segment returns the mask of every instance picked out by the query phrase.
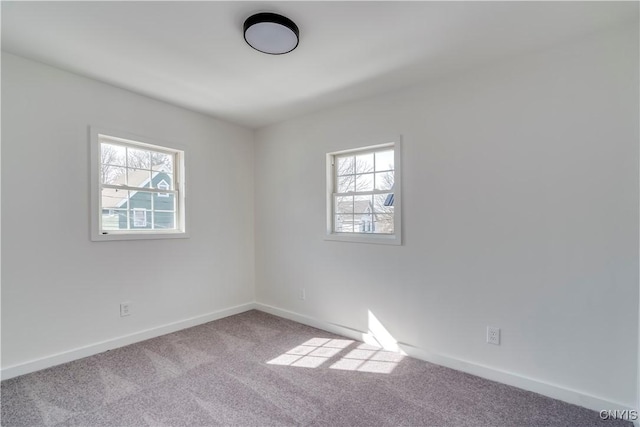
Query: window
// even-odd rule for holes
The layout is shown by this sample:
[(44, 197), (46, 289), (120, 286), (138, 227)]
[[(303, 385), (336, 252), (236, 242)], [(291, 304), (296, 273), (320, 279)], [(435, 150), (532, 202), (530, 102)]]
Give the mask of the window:
[(400, 203), (400, 142), (331, 153), (327, 154), (327, 240), (333, 240), (373, 243), (401, 244)]
[(97, 241), (106, 240), (147, 239), (187, 237), (185, 227), (184, 170), (184, 152), (145, 138), (91, 128), (92, 190), (92, 240)]

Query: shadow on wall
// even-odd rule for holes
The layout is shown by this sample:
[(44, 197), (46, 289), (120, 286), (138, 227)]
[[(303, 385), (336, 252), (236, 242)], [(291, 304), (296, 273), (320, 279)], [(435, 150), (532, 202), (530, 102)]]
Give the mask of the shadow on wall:
[(329, 369), (375, 373), (388, 374), (393, 371), (406, 354), (400, 350), (397, 342), (369, 309), (368, 314), (368, 333), (363, 336), (364, 343), (359, 343), (353, 340), (345, 339), (313, 338), (267, 362), (272, 365), (289, 366), (307, 368), (317, 368), (327, 363), (331, 363)]

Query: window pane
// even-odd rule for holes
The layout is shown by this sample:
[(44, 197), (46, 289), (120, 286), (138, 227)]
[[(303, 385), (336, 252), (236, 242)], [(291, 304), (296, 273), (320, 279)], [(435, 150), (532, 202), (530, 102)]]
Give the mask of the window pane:
[(371, 213), (373, 209), (372, 202), (372, 196), (368, 195), (366, 196), (355, 196), (354, 207), (354, 213)]
[(105, 184), (125, 184), (126, 174), (126, 169), (122, 167), (105, 165), (101, 165), (101, 169), (100, 171), (101, 177), (101, 182)]
[(151, 169), (151, 153), (149, 150), (145, 150), (133, 148), (127, 148), (127, 158), (128, 164), (126, 165), (130, 168), (145, 169)]
[(355, 163), (355, 156), (349, 156), (347, 157), (336, 157), (337, 161), (337, 175), (339, 176), (353, 174), (355, 173), (354, 167)]
[(157, 152), (151, 152), (152, 170), (157, 171), (162, 171), (172, 173), (173, 171), (173, 156), (168, 154)]
[(394, 180), (394, 173), (392, 170), (387, 172), (381, 172), (375, 174), (375, 188), (379, 190), (389, 190), (393, 188)]
[(342, 213), (353, 213), (354, 206), (353, 205), (353, 196), (335, 196), (335, 203), (334, 207), (335, 209), (335, 213), (341, 214)]
[(130, 216), (130, 228), (135, 229), (151, 229), (151, 213), (149, 210), (141, 209), (132, 209), (129, 214)]
[(149, 170), (141, 169), (137, 169), (127, 168), (127, 186), (133, 187), (150, 188), (151, 186), (150, 182), (151, 173)]
[(107, 188), (102, 190), (101, 195), (101, 202), (103, 210), (107, 209), (128, 209), (128, 191), (116, 189)]
[(394, 193), (388, 193), (384, 194), (378, 194), (374, 196), (374, 212), (379, 213), (392, 213), (394, 210)]
[(393, 234), (394, 230), (394, 214), (375, 214), (374, 217), (374, 225), (375, 233), (386, 234)]
[(391, 170), (395, 169), (394, 166), (394, 150), (384, 150), (386, 151), (375, 152), (375, 166), (376, 171), (380, 171)]
[(372, 191), (373, 189), (373, 174), (363, 174), (359, 175), (356, 175), (356, 191), (359, 192), (368, 191)]
[(334, 232), (353, 232), (354, 219), (354, 215), (335, 215), (334, 228)]
[(356, 156), (356, 173), (373, 172), (374, 168), (374, 153), (365, 154)]
[(154, 210), (159, 211), (159, 210), (168, 211), (172, 211), (176, 210), (175, 207), (175, 195), (166, 193), (165, 192), (166, 196), (161, 193), (154, 193)]
[(356, 222), (355, 226), (356, 228), (356, 232), (367, 233), (373, 233), (373, 216), (370, 214), (355, 215)]
[(113, 230), (127, 230), (127, 211), (123, 209), (102, 209), (102, 229), (106, 231)]
[(151, 200), (154, 193), (142, 191), (130, 191), (129, 204), (130, 209), (143, 209), (150, 210), (152, 207)]
[(125, 147), (122, 146), (109, 144), (105, 143), (101, 143), (101, 164), (115, 165), (120, 166), (125, 166)]
[(120, 230), (127, 229), (127, 209), (102, 209), (102, 230), (108, 231), (111, 230)]
[(176, 229), (175, 222), (175, 212), (162, 212), (154, 211), (154, 229)]
[(172, 174), (167, 173), (163, 172), (152, 172), (153, 176), (152, 183), (154, 188), (166, 190), (173, 190), (173, 178)]
[(337, 177), (338, 182), (337, 189), (337, 193), (346, 193), (355, 191), (355, 175), (347, 175), (345, 176), (341, 176)]

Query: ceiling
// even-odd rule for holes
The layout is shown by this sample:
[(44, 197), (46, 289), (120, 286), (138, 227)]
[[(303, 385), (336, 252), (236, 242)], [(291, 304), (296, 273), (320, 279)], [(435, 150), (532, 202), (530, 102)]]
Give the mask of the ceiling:
[[(638, 2), (248, 2), (10, 2), (2, 1), (2, 49), (10, 52), (251, 128), (256, 128), (360, 98), (406, 86), (453, 70), (544, 47), (608, 27), (638, 20)], [(300, 27), (300, 46), (290, 54), (279, 56), (261, 54), (245, 44), (241, 25), (253, 12), (279, 12), (291, 19)]]

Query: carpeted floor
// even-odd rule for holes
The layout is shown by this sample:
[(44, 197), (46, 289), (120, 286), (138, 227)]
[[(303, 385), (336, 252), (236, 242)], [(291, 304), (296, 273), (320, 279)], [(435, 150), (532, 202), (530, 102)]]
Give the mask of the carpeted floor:
[(600, 420), (596, 412), (418, 360), (379, 350), (371, 346), (257, 311), (241, 314), (2, 382), (1, 390), (2, 426), (188, 426), (239, 425), (245, 426), (300, 425), (335, 426), (597, 426), (632, 426), (628, 422)]

